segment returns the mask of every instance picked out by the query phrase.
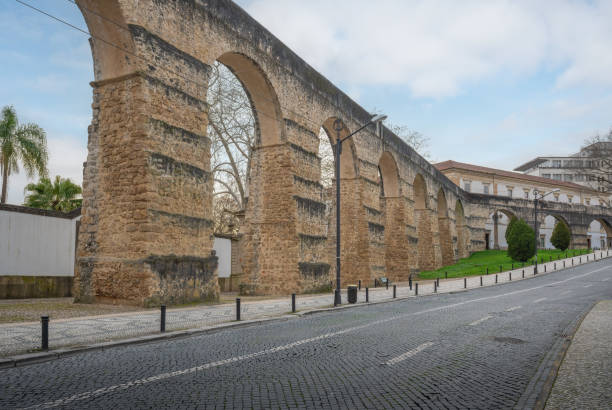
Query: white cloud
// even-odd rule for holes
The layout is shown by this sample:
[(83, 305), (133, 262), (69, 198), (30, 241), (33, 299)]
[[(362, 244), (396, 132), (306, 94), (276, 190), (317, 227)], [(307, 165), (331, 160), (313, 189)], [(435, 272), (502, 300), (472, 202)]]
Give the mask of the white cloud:
[(309, 63), (336, 82), (343, 81), (365, 85), (405, 85), (418, 97), (445, 97), (459, 94), (470, 85), (494, 76), (511, 76), (533, 73), (543, 68), (561, 70), (557, 83), (560, 88), (579, 84), (612, 85), (612, 2), (606, 1), (577, 2), (568, 0), (550, 1), (459, 1), (386, 0), (373, 2), (369, 0), (315, 0), (307, 2), (296, 0), (254, 0), (244, 6), (246, 10)]

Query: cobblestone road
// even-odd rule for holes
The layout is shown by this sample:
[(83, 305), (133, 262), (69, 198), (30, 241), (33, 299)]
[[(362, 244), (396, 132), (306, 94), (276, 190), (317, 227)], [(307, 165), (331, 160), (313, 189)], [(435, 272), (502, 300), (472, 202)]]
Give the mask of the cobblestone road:
[[(49, 331), (49, 344), (52, 349), (61, 347), (85, 345), (152, 334), (160, 331), (160, 313), (153, 311), (146, 311), (82, 318), (56, 320), (52, 316)], [(227, 305), (201, 306), (192, 308), (168, 309), (166, 331), (197, 328), (202, 329), (211, 327), (234, 320), (236, 313), (234, 304)], [(27, 324), (0, 324), (0, 357), (27, 352), (40, 347), (40, 323), (35, 322)], [(484, 287), (533, 277), (533, 266), (497, 274), (493, 273), (482, 277), (474, 276), (463, 279), (441, 280), (437, 293), (449, 293), (466, 288)], [(282, 315), (288, 313), (291, 308), (290, 297), (277, 299), (243, 303), (241, 309), (241, 319), (257, 319)], [(599, 251), (594, 254), (586, 255), (547, 263), (540, 266), (540, 272), (549, 272), (591, 261), (595, 257), (599, 259), (607, 254)], [(314, 296), (297, 296), (297, 311), (304, 311), (331, 306), (333, 294)], [(370, 302), (392, 299), (392, 289), (377, 288), (370, 290)], [(419, 296), (434, 293), (434, 281), (426, 281), (419, 284)], [(397, 297), (415, 296), (416, 288), (410, 289), (405, 285), (397, 288)], [(361, 290), (358, 297), (359, 303), (365, 303), (365, 289)], [(347, 301), (346, 290), (343, 295), (343, 301)]]
[(599, 300), (612, 298), (612, 260), (608, 259), (533, 279), (461, 292), (402, 300), (394, 303), (366, 306), (180, 339), (78, 354), (50, 362), (0, 370), (0, 408), (277, 408), (282, 407), (343, 408), (508, 408), (529, 406), (538, 391), (533, 389), (535, 376), (547, 372), (545, 357), (558, 340), (565, 337), (577, 320)]

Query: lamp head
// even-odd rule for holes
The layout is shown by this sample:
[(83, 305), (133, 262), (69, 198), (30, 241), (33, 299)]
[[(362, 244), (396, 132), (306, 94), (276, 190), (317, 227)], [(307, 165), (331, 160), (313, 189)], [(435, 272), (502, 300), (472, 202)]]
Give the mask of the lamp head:
[(373, 123), (378, 123), (383, 121), (387, 119), (387, 115), (382, 114), (378, 114), (371, 118), (370, 122)]

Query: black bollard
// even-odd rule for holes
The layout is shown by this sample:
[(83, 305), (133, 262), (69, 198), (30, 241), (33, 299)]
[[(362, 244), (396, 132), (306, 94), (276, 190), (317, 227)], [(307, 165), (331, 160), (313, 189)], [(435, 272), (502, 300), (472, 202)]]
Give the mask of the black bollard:
[(566, 266), (566, 263), (564, 259), (563, 264), (563, 268), (567, 267)]
[(236, 298), (236, 321), (240, 321), (241, 319), (241, 317), (240, 298)]
[(390, 289), (389, 288), (389, 281), (387, 278), (386, 283), (386, 290)]
[(410, 273), (409, 278), (409, 290), (412, 290), (412, 276)]
[(464, 289), (467, 288), (467, 278), (464, 278)]
[(419, 282), (415, 283), (415, 295), (418, 295), (418, 283)]
[(546, 274), (546, 270), (547, 266), (545, 264), (544, 266), (544, 271)]
[(434, 293), (437, 293), (437, 281), (434, 281)]
[(367, 287), (365, 288), (366, 294), (366, 303), (370, 302), (369, 301), (369, 288)]
[(396, 286), (394, 283), (393, 288), (393, 298), (396, 298)]
[(509, 281), (512, 281), (512, 272), (509, 272)]
[(292, 309), (292, 313), (295, 313), (296, 311), (296, 294), (294, 293), (292, 293), (291, 297)]
[(488, 266), (486, 269), (486, 273), (488, 276), (489, 273)]
[(437, 278), (437, 284), (436, 282), (437, 287), (441, 286), (439, 284), (439, 280), (441, 279)]
[(160, 306), (161, 310), (160, 327), (160, 332), (163, 333), (165, 332), (166, 324), (166, 305), (162, 305)]
[(554, 270), (556, 270), (556, 261), (554, 264)]
[(49, 316), (41, 316), (41, 332), (42, 330), (41, 339), (41, 349), (44, 350), (48, 350), (49, 343), (48, 342), (48, 336), (49, 320)]
[(359, 280), (358, 283), (358, 289), (361, 290), (361, 280)]
[(374, 279), (374, 287), (377, 288), (377, 279)]
[(483, 284), (483, 279), (481, 275), (480, 277), (480, 285), (482, 288)]
[(495, 278), (495, 282), (497, 285), (498, 281), (498, 276), (496, 273)]
[(525, 272), (523, 268), (522, 273), (522, 277), (524, 280), (525, 276)]

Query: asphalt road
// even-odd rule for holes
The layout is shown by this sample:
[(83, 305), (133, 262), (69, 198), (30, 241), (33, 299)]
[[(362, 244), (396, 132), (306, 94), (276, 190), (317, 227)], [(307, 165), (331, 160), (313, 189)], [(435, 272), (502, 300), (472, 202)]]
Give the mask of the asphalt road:
[(540, 392), (560, 343), (597, 300), (612, 299), (612, 260), (605, 260), (523, 281), (451, 294), (443, 294), (306, 316), (299, 318), (163, 342), (127, 346), (80, 354), (45, 363), (0, 370), (0, 408), (271, 408), (298, 407), (321, 408), (507, 408), (531, 406)]

